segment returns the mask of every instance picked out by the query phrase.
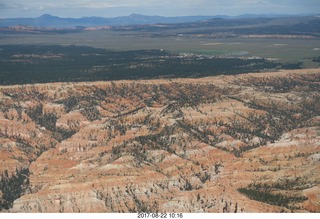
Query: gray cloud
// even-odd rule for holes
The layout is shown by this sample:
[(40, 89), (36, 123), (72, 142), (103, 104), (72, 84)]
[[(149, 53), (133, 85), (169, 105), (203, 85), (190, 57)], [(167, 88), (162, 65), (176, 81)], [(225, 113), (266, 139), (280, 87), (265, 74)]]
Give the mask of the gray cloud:
[(0, 4), (0, 9), (9, 9), (8, 5), (1, 3)]
[(8, 10), (13, 9), (22, 8), (22, 6), (17, 4), (9, 4), (11, 3), (8, 4), (4, 3), (0, 3), (0, 10)]

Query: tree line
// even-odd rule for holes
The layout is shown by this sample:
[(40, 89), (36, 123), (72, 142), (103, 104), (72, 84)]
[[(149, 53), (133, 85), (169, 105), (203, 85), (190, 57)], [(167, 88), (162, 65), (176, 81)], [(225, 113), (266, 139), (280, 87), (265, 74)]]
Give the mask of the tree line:
[(283, 63), (272, 61), (265, 59), (253, 59), (235, 58), (184, 56), (161, 50), (114, 51), (80, 46), (44, 46), (9, 45), (5, 46), (1, 46), (0, 55), (0, 84), (4, 85), (37, 83), (60, 82), (95, 81), (99, 80), (148, 79), (152, 79), (162, 77), (183, 77), (203, 77), (224, 74), (238, 74), (242, 73), (264, 71), (268, 69), (283, 68), (288, 69), (297, 68), (301, 68), (302, 63)]

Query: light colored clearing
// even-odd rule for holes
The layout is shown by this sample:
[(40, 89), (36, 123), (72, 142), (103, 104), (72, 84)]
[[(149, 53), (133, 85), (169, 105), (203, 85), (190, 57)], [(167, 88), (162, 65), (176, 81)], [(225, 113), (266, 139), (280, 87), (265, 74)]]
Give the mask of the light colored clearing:
[(239, 52), (235, 52), (231, 54), (233, 55), (237, 55), (241, 56), (242, 55), (246, 55), (250, 53), (247, 51), (241, 51)]
[(315, 48), (312, 50), (316, 51), (320, 50), (320, 48)]
[(76, 169), (84, 171), (85, 170), (91, 169), (96, 167), (95, 165), (88, 163), (81, 163), (69, 169)]
[(217, 45), (221, 45), (223, 43), (204, 43), (206, 44), (201, 44), (206, 46)]
[(272, 44), (275, 46), (284, 46), (288, 44), (286, 44)]
[(320, 154), (318, 153), (319, 154), (314, 154), (308, 157), (308, 160), (311, 160), (315, 162), (319, 162), (320, 160)]

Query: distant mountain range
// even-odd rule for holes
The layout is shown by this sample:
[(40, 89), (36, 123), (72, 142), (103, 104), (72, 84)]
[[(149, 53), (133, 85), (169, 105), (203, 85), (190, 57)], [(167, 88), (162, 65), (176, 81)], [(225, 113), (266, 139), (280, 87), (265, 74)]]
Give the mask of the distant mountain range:
[(63, 18), (55, 16), (49, 14), (45, 14), (41, 16), (36, 18), (10, 18), (0, 19), (0, 27), (6, 27), (20, 25), (34, 26), (38, 27), (59, 28), (85, 27), (104, 26), (113, 26), (134, 25), (155, 24), (162, 23), (169, 24), (178, 23), (195, 22), (203, 20), (218, 18), (228, 19), (243, 18), (252, 18), (263, 17), (267, 18), (284, 17), (288, 17), (289, 15), (262, 14), (246, 14), (238, 16), (227, 16), (223, 15), (211, 16), (189, 16), (173, 17), (153, 16), (149, 16), (137, 14), (132, 14), (128, 16), (116, 17), (112, 18), (96, 17), (68, 18)]

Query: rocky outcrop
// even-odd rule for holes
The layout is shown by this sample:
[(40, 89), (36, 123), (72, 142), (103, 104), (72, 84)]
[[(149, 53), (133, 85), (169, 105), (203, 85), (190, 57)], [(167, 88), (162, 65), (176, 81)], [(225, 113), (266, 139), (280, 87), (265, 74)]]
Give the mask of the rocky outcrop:
[[(319, 69), (278, 73), (266, 73), (196, 79), (163, 80), (78, 83), (61, 83), (0, 87), (0, 186), (0, 211), (21, 212), (233, 212), (320, 212), (319, 179), (320, 161), (319, 114)], [(16, 185), (20, 192), (8, 203), (9, 182), (20, 181)], [(22, 168), (29, 173), (17, 180)]]

